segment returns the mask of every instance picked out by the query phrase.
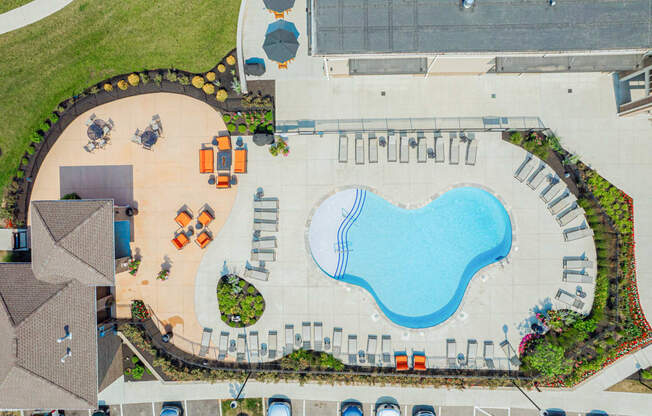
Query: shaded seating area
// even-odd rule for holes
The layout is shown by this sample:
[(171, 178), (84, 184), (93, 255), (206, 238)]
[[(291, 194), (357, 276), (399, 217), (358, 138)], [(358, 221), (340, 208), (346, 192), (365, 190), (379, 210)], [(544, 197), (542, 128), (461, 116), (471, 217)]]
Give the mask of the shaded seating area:
[(109, 118), (107, 122), (99, 118), (98, 119), (94, 113), (89, 116), (84, 125), (87, 127), (87, 135), (89, 139), (88, 143), (83, 147), (87, 152), (92, 153), (96, 149), (103, 149), (106, 145), (110, 143), (110, 133), (114, 126), (114, 122)]

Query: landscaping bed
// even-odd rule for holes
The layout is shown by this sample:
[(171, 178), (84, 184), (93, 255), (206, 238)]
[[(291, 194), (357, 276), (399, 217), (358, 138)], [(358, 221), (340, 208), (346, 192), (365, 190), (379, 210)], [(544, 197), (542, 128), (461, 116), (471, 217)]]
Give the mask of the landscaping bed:
[(123, 373), (126, 381), (152, 381), (157, 379), (151, 372), (140, 360), (126, 344), (122, 344), (123, 368)]
[(265, 302), (263, 297), (257, 289), (252, 284), (233, 274), (222, 276), (218, 282), (217, 289), (217, 295), (221, 319), (228, 325), (236, 328), (250, 326), (257, 322), (263, 314), (265, 307)]
[(239, 399), (237, 408), (233, 409), (230, 406), (231, 400), (221, 400), (221, 416), (263, 416), (262, 398), (246, 398), (244, 399)]

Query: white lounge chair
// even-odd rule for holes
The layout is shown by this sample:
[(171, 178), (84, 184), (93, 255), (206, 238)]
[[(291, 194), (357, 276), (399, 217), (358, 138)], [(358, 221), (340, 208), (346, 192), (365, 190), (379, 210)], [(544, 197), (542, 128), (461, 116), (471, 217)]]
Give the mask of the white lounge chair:
[(518, 358), (516, 352), (511, 345), (508, 340), (505, 340), (500, 343), (500, 346), (503, 351), (511, 364), (515, 366), (520, 366), (521, 362)]
[(96, 117), (96, 115), (94, 113), (89, 116), (90, 117), (86, 120), (85, 124), (86, 126), (90, 126), (92, 124)]
[(254, 219), (256, 220), (277, 221), (278, 219), (278, 211), (267, 211), (255, 210), (254, 213)]
[(555, 294), (555, 299), (568, 306), (577, 310), (581, 310), (584, 306), (584, 302), (577, 297), (562, 289), (559, 289), (556, 295)]
[(576, 218), (583, 214), (584, 210), (575, 203), (570, 205), (567, 209), (560, 213), (556, 218), (556, 220), (560, 226), (565, 226), (567, 225)]
[(261, 249), (259, 250), (252, 250), (251, 256), (251, 260), (254, 261), (267, 261), (272, 262), (276, 260), (276, 258), (275, 251), (270, 249)]
[(227, 357), (228, 351), (229, 332), (221, 332), (220, 336), (219, 345), (219, 351), (218, 360), (223, 360)]
[(314, 331), (314, 350), (317, 351), (322, 351), (323, 349), (323, 336), (322, 329), (323, 331), (323, 326), (321, 322), (315, 322), (313, 323)]
[(567, 190), (560, 195), (551, 202), (548, 206), (549, 211), (552, 215), (556, 215), (564, 209), (570, 204), (570, 192)]
[(459, 164), (459, 137), (455, 136), (450, 138), (450, 154), (449, 163), (454, 165)]
[(302, 348), (307, 350), (311, 348), (311, 323), (309, 322), (303, 322), (302, 325), (302, 342), (303, 340)]
[(254, 224), (254, 231), (258, 231), (277, 232), (278, 230), (278, 223), (274, 222), (269, 222), (255, 221)]
[(446, 348), (447, 368), (457, 368), (457, 358), (456, 341), (453, 339), (446, 339)]
[(484, 347), (483, 356), (485, 364), (486, 367), (491, 370), (495, 368), (494, 359), (494, 345), (493, 341), (485, 341), (484, 343)]
[(514, 177), (521, 182), (523, 182), (523, 181), (531, 171), (533, 167), (531, 166), (532, 160), (532, 156), (529, 154), (527, 154), (525, 159), (521, 164), (516, 170), (514, 174)]
[(435, 140), (435, 162), (438, 163), (443, 163), (445, 160), (445, 146), (443, 137), (436, 137)]
[(340, 328), (334, 328), (333, 333), (333, 339), (332, 346), (333, 356), (337, 357), (341, 354), (342, 334), (342, 329)]
[(203, 330), (200, 349), (199, 352), (199, 356), (202, 357), (206, 356), (209, 350), (212, 333), (213, 330), (210, 328), (204, 328)]
[(409, 140), (407, 136), (408, 135), (402, 134), (400, 137), (400, 163), (408, 163), (409, 161)]
[(294, 350), (294, 329), (293, 325), (285, 325), (285, 354), (289, 354), (293, 352)]
[(246, 267), (244, 272), (243, 277), (247, 279), (255, 279), (263, 281), (267, 281), (269, 277), (269, 271), (266, 270), (262, 268), (258, 268), (247, 266), (249, 267)]
[(552, 199), (556, 197), (559, 192), (565, 187), (565, 184), (561, 181), (557, 179), (551, 179), (549, 184), (543, 190), (540, 195), (541, 200), (546, 203), (549, 203)]
[(370, 365), (375, 365), (376, 361), (377, 340), (377, 336), (375, 335), (369, 335), (367, 341), (367, 345), (366, 352), (367, 360)]
[(364, 140), (361, 133), (356, 133), (355, 142), (355, 158), (356, 164), (364, 164)]
[(394, 135), (389, 135), (387, 139), (387, 152), (388, 162), (396, 162), (397, 160), (397, 145), (396, 136)]
[(243, 334), (238, 334), (237, 339), (236, 360), (239, 364), (240, 363), (245, 361), (245, 355), (246, 351), (245, 346), (246, 342), (245, 335)]
[(95, 149), (96, 147), (94, 143), (92, 142), (88, 142), (88, 144), (84, 146), (84, 148), (87, 152), (92, 153)]
[(256, 209), (278, 209), (278, 200), (276, 199), (262, 199), (258, 200), (254, 200), (253, 204), (253, 208)]
[(389, 335), (383, 335), (381, 339), (381, 343), (382, 361), (385, 364), (390, 364), (391, 362), (392, 355), (391, 354), (391, 336)]
[(268, 336), (268, 358), (272, 360), (276, 358), (277, 352), (277, 331), (269, 331)]
[(593, 232), (591, 228), (589, 228), (585, 223), (580, 226), (571, 228), (563, 231), (564, 239), (567, 242), (574, 241), (586, 237), (593, 236)]
[(348, 136), (344, 135), (340, 135), (339, 138), (339, 154), (338, 159), (340, 163), (346, 163), (348, 160)]
[(578, 270), (567, 269), (563, 270), (562, 281), (569, 283), (593, 283), (593, 279), (587, 272), (583, 270)]
[(471, 368), (476, 368), (477, 350), (478, 345), (476, 340), (472, 339), (467, 341), (466, 365)]
[(135, 143), (139, 145), (143, 144), (142, 143), (142, 140), (140, 136), (136, 134), (134, 134), (130, 140)]
[(375, 137), (370, 136), (368, 146), (369, 146), (368, 151), (369, 163), (377, 163), (378, 161), (378, 139)]
[(535, 169), (535, 170), (526, 182), (529, 187), (533, 190), (535, 190), (541, 183), (545, 178), (545, 174), (544, 170), (546, 166), (542, 163), (539, 167)]
[(249, 337), (249, 341), (248, 345), (249, 349), (249, 353), (250, 357), (257, 360), (259, 356), (259, 347), (258, 332), (256, 331), (251, 331)]
[(277, 241), (275, 237), (264, 237), (257, 240), (253, 240), (252, 243), (252, 248), (255, 249), (272, 249), (277, 247)]
[(563, 259), (563, 267), (566, 269), (578, 269), (593, 268), (593, 262), (587, 259), (580, 257), (569, 257)]
[(417, 148), (417, 162), (420, 163), (425, 163), (427, 160), (428, 155), (427, 154), (427, 141), (426, 137), (418, 137), (417, 140), (418, 141)]
[(348, 361), (349, 365), (357, 365), (357, 336), (355, 335), (349, 335), (348, 338), (348, 350), (347, 348), (348, 356)]
[(476, 161), (477, 153), (477, 139), (473, 139), (468, 141), (467, 149), (466, 154), (466, 165), (475, 165)]

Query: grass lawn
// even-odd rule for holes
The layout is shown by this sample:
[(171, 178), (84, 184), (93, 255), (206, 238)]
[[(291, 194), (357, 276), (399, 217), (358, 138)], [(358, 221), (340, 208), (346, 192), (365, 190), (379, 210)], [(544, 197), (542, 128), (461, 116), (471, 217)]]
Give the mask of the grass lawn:
[(235, 409), (231, 409), (230, 406), (231, 400), (221, 400), (222, 416), (263, 416), (262, 407), (262, 398), (247, 398), (238, 400), (238, 407)]
[(3, 0), (1, 1), (0, 2), (0, 14), (4, 13), (26, 4), (32, 1), (33, 0)]
[(229, 51), (235, 47), (235, 36), (240, 0), (159, 0), (155, 1), (129, 0), (110, 2), (99, 0), (76, 0), (64, 9), (41, 21), (21, 29), (0, 36), (0, 102), (2, 106), (0, 113), (0, 189), (4, 188), (14, 175), (23, 154), (29, 145), (29, 136), (61, 101), (108, 77), (137, 70), (173, 67), (194, 72), (203, 72), (211, 68)]

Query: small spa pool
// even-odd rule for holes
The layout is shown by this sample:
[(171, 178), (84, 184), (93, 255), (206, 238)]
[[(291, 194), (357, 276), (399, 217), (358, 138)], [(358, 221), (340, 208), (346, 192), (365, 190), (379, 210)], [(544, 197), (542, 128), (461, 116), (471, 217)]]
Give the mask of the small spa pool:
[(131, 257), (130, 244), (131, 236), (130, 221), (114, 221), (114, 235), (115, 255), (115, 259), (127, 257)]
[(309, 243), (312, 257), (322, 271), (332, 278), (359, 286), (370, 292), (385, 315), (397, 325), (412, 328), (432, 327), (445, 321), (458, 309), (470, 280), (480, 269), (507, 256), (512, 245), (512, 228), (508, 213), (498, 199), (488, 192), (474, 187), (453, 188), (420, 209), (404, 209), (396, 206), (370, 191), (355, 188), (338, 192), (321, 203), (312, 216), (309, 233)]

